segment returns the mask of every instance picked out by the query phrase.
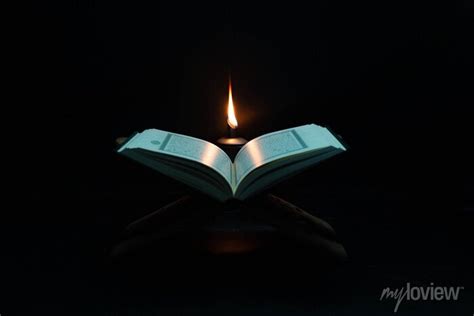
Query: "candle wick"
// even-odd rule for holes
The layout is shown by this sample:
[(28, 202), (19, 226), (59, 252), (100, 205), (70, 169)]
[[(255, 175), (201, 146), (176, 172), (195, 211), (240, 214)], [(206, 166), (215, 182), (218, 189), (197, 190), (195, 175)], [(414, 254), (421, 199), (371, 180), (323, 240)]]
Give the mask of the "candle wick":
[(227, 128), (228, 128), (227, 132), (228, 136), (228, 138), (235, 138), (236, 136), (236, 129), (231, 128), (228, 124)]

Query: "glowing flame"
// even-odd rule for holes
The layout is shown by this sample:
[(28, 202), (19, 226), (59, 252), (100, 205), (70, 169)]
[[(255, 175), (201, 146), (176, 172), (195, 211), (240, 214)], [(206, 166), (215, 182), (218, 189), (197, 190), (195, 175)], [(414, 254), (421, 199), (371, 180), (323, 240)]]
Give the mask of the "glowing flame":
[(227, 122), (229, 126), (233, 129), (235, 129), (238, 127), (238, 123), (235, 115), (235, 111), (233, 102), (232, 93), (231, 83), (229, 83), (229, 94), (228, 101), (227, 118)]

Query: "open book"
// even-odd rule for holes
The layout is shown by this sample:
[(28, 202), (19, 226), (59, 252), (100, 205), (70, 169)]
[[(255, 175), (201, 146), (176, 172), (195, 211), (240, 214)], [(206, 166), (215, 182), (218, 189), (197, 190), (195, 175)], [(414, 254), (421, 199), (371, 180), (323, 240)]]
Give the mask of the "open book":
[(314, 124), (309, 124), (263, 135), (250, 141), (241, 148), (233, 162), (225, 152), (212, 143), (192, 137), (155, 129), (148, 129), (131, 137), (118, 149), (119, 153), (126, 156), (190, 186), (221, 201), (233, 198), (243, 200), (321, 161), (346, 150), (339, 140), (327, 129)]

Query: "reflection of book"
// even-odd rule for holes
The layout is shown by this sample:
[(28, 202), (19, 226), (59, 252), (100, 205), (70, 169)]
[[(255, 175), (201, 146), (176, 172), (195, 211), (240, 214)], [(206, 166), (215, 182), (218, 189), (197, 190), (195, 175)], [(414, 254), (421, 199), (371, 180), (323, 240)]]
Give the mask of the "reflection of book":
[(236, 156), (233, 163), (224, 151), (212, 143), (199, 139), (187, 136), (154, 129), (146, 130), (131, 137), (119, 148), (118, 152), (143, 164), (180, 181), (221, 201), (233, 198), (243, 200), (267, 188), (284, 179), (334, 155), (346, 150), (336, 137), (327, 129), (314, 124), (310, 124), (262, 135), (252, 140), (242, 147)]

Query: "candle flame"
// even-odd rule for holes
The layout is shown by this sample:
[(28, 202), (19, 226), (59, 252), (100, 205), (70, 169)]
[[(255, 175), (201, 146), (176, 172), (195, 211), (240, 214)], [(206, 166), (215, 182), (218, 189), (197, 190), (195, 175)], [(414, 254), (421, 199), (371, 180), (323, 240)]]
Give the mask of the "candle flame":
[(235, 129), (238, 127), (238, 123), (236, 117), (235, 112), (232, 95), (232, 90), (231, 83), (229, 83), (229, 95), (228, 99), (227, 118), (227, 122), (230, 127), (230, 128)]

